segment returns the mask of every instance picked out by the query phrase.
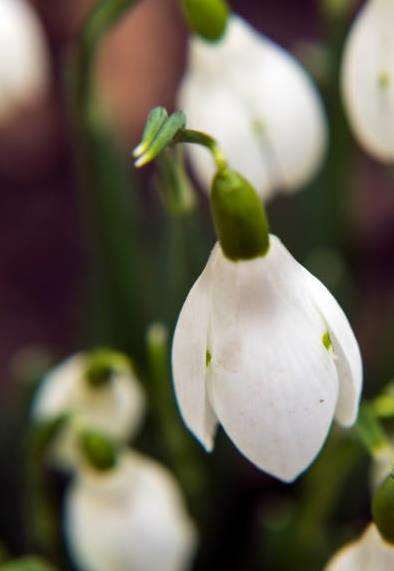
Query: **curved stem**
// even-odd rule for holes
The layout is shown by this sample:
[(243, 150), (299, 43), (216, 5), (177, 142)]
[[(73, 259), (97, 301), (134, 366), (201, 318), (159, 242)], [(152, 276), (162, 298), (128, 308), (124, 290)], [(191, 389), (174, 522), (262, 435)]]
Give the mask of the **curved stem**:
[(174, 139), (174, 143), (182, 143), (197, 144), (206, 147), (211, 152), (216, 166), (218, 170), (224, 170), (227, 166), (227, 162), (215, 139), (207, 134), (199, 131), (188, 129), (181, 129), (176, 135)]

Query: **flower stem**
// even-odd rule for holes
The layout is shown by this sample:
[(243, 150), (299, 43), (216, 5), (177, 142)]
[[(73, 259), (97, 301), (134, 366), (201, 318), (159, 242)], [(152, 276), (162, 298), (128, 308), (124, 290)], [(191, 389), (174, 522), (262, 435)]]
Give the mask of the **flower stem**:
[(373, 458), (378, 452), (384, 448), (390, 448), (390, 442), (385, 432), (383, 427), (377, 418), (371, 406), (366, 403), (362, 405), (356, 427), (357, 434), (364, 445)]
[(219, 171), (227, 168), (227, 162), (215, 139), (207, 134), (199, 131), (187, 129), (181, 129), (176, 135), (174, 139), (174, 143), (182, 143), (197, 144), (206, 147), (211, 153), (216, 166)]
[(92, 99), (92, 93), (94, 81), (94, 67), (97, 55), (99, 45), (106, 32), (114, 25), (118, 22), (123, 14), (136, 3), (136, 0), (100, 0), (91, 11), (87, 18), (78, 42), (77, 50), (76, 69), (76, 97), (77, 109), (82, 110), (88, 108)]

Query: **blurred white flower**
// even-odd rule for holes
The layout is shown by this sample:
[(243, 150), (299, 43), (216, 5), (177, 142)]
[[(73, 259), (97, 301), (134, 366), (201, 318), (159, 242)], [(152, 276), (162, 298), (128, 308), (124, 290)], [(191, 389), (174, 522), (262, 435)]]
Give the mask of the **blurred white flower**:
[(389, 571), (394, 569), (394, 546), (388, 543), (383, 540), (374, 524), (370, 524), (359, 540), (348, 545), (341, 549), (325, 567), (325, 571)]
[(29, 103), (42, 96), (48, 87), (49, 75), (49, 69), (48, 52), (43, 30), (39, 21), (30, 3), (25, 0), (0, 0), (0, 123), (5, 121), (17, 111), (18, 107)]
[(342, 70), (342, 87), (344, 102), (349, 119), (354, 132), (361, 145), (372, 155), (381, 161), (390, 162), (394, 161), (394, 36), (393, 32), (394, 12), (394, 3), (389, 0), (369, 0), (357, 16), (349, 34), (345, 49)]
[(208, 450), (212, 449), (218, 421), (242, 453), (261, 469), (284, 481), (292, 481), (309, 466), (323, 445), (334, 416), (344, 426), (351, 426), (357, 417), (362, 381), (362, 364), (358, 345), (347, 319), (337, 302), (324, 286), (297, 262), (275, 236), (270, 236), (270, 250), (265, 256), (249, 261), (232, 262), (223, 255), (220, 246), (216, 245), (205, 269), (191, 291), (183, 307), (175, 331), (172, 360), (175, 388), (180, 410), (188, 427)]
[[(305, 185), (316, 172), (322, 161), (327, 141), (327, 129), (325, 116), (319, 95), (307, 73), (292, 55), (256, 31), (241, 18), (232, 15), (229, 21), (227, 33), (220, 43), (210, 44), (194, 36), (190, 41), (189, 65), (179, 92), (178, 105), (187, 115), (190, 128), (205, 130), (217, 138), (232, 167), (245, 174), (264, 199), (279, 190), (291, 191)], [(209, 190), (214, 171), (208, 151), (191, 145), (190, 155), (194, 169), (204, 187)]]
[(158, 464), (135, 453), (129, 452), (121, 457), (119, 466), (108, 472), (99, 473), (87, 468), (79, 474), (66, 499), (66, 516), (65, 525), (67, 541), (74, 559), (81, 571), (182, 571), (189, 569), (196, 545), (196, 530), (186, 511), (180, 489), (170, 473)]
[(84, 428), (95, 429), (121, 443), (134, 436), (140, 426), (145, 410), (145, 396), (139, 383), (127, 360), (119, 357), (110, 380), (99, 386), (93, 386), (86, 377), (87, 365), (87, 355), (81, 353), (70, 358), (49, 373), (40, 386), (33, 402), (33, 417), (35, 421), (48, 421), (66, 413), (70, 413), (70, 419), (55, 440), (52, 457), (55, 463), (61, 468), (70, 468), (80, 461), (77, 440), (79, 431)]

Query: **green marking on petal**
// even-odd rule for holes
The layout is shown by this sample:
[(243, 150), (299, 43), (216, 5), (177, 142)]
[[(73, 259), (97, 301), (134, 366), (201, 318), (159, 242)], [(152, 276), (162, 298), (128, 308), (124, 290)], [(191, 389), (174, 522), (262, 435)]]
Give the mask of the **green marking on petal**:
[(259, 136), (263, 135), (265, 130), (266, 126), (265, 122), (261, 119), (257, 119), (257, 118), (252, 121), (252, 129), (255, 134)]
[(212, 360), (212, 356), (209, 350), (207, 348), (206, 353), (206, 367), (210, 367), (209, 366)]
[(322, 338), (322, 342), (327, 351), (333, 351), (333, 347), (330, 335), (328, 331), (327, 331), (323, 334)]
[(386, 71), (381, 71), (378, 77), (378, 84), (380, 89), (384, 90), (388, 89), (388, 88), (390, 84), (390, 76), (388, 72)]

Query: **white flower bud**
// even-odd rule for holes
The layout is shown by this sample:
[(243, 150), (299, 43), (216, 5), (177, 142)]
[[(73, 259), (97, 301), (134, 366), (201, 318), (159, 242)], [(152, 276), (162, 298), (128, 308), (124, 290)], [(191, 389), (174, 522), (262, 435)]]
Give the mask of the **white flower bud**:
[[(291, 191), (303, 186), (314, 176), (321, 163), (326, 148), (327, 136), (326, 121), (320, 97), (309, 76), (292, 55), (256, 31), (239, 17), (231, 16), (226, 35), (220, 43), (210, 44), (196, 37), (190, 40), (189, 64), (179, 92), (178, 105), (187, 115), (189, 127), (209, 132), (217, 139), (232, 168), (246, 175), (258, 192), (265, 198), (278, 190)], [(214, 171), (211, 159), (207, 150), (191, 146), (190, 153), (193, 168), (205, 188), (209, 191)]]
[(394, 36), (393, 32), (394, 12), (394, 3), (390, 0), (368, 0), (356, 18), (350, 31), (345, 49), (342, 70), (342, 89), (344, 101), (349, 120), (356, 137), (365, 150), (379, 160), (386, 162), (394, 162)]
[(36, 422), (49, 420), (66, 413), (70, 413), (70, 419), (55, 439), (52, 457), (56, 466), (67, 469), (74, 466), (80, 462), (78, 439), (81, 430), (88, 429), (97, 430), (119, 442), (124, 442), (133, 436), (140, 426), (145, 408), (145, 397), (138, 380), (126, 360), (120, 361), (108, 382), (95, 385), (86, 378), (88, 362), (87, 354), (80, 353), (70, 358), (49, 373), (40, 386), (33, 402), (33, 418)]
[(66, 536), (72, 556), (81, 571), (185, 571), (189, 569), (196, 545), (196, 530), (186, 511), (180, 489), (170, 473), (158, 464), (135, 453), (124, 453), (117, 468), (107, 472), (96, 472), (88, 469), (81, 471), (66, 498), (66, 515), (65, 524)]
[(49, 73), (49, 63), (46, 43), (41, 25), (29, 2), (25, 0), (0, 0), (0, 123), (5, 122), (17, 111), (19, 107), (32, 102), (43, 95), (48, 87)]
[(359, 540), (348, 545), (341, 549), (333, 558), (326, 567), (324, 571), (388, 571), (394, 568), (394, 546), (384, 541), (377, 530), (375, 524), (370, 524)]
[(271, 235), (269, 249), (265, 256), (248, 261), (232, 262), (224, 256), (220, 246), (216, 245), (202, 274), (193, 287), (182, 309), (175, 331), (172, 356), (173, 374), (177, 399), (184, 421), (209, 452), (213, 447), (213, 439), (219, 422), (242, 453), (261, 469), (284, 481), (292, 481), (311, 464), (323, 445), (334, 417), (343, 426), (351, 426), (357, 418), (362, 381), (362, 364), (358, 345), (348, 321), (337, 302), (324, 286), (295, 260), (277, 238)]

